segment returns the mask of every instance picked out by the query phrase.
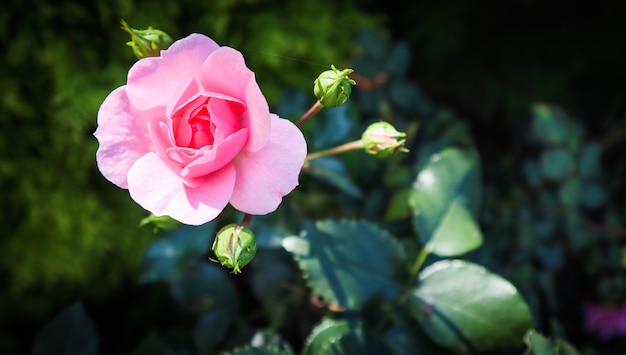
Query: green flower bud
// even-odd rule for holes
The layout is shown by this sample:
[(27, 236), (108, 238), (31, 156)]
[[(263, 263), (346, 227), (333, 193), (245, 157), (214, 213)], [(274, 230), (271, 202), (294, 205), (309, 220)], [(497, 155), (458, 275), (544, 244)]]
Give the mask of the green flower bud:
[(377, 122), (370, 125), (362, 135), (362, 139), (363, 147), (367, 153), (374, 155), (381, 158), (387, 157), (392, 155), (399, 151), (404, 152), (408, 152), (408, 149), (404, 148), (406, 133), (397, 131), (392, 125), (386, 122)]
[(129, 46), (132, 47), (133, 51), (137, 57), (139, 59), (147, 57), (156, 57), (160, 55), (160, 51), (169, 47), (173, 42), (170, 36), (166, 33), (160, 30), (154, 29), (151, 27), (145, 30), (132, 29), (124, 20), (121, 20), (122, 28), (131, 35), (131, 41), (125, 43)]
[(233, 269), (234, 274), (241, 273), (241, 268), (250, 263), (254, 257), (256, 252), (256, 246), (254, 234), (249, 228), (235, 224), (229, 224), (219, 230), (213, 243), (212, 249), (216, 256), (218, 262), (224, 266)]
[(336, 107), (342, 105), (349, 99), (351, 92), (351, 86), (356, 84), (356, 82), (347, 76), (353, 72), (353, 69), (337, 70), (335, 66), (331, 64), (331, 70), (328, 70), (321, 73), (314, 83), (314, 94), (321, 104), (327, 107)]

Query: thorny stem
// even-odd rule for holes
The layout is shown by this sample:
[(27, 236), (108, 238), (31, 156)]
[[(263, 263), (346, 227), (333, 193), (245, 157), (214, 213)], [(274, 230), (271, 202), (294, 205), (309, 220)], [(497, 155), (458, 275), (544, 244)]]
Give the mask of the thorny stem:
[(296, 126), (301, 127), (305, 122), (316, 114), (324, 107), (319, 100), (318, 100), (299, 120), (296, 124)]
[(340, 145), (329, 149), (311, 153), (306, 156), (305, 162), (307, 162), (319, 158), (326, 156), (333, 155), (353, 150), (363, 149), (363, 144), (361, 140), (357, 140), (351, 142)]

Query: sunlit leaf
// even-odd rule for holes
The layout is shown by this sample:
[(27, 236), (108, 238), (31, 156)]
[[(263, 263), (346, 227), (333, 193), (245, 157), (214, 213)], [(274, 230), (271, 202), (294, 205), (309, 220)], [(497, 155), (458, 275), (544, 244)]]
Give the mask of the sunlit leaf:
[(56, 355), (60, 354), (65, 355), (77, 354), (94, 355), (98, 353), (99, 339), (94, 325), (87, 315), (81, 302), (76, 302), (47, 324), (44, 327), (38, 334), (34, 342), (33, 349), (33, 355)]
[(184, 226), (173, 231), (166, 233), (150, 245), (145, 253), (142, 265), (142, 270), (140, 282), (144, 283), (158, 281), (169, 281), (177, 279), (185, 273), (188, 267), (192, 265), (198, 261), (200, 257), (207, 253), (215, 232), (213, 223), (209, 223), (201, 226)]
[(310, 285), (314, 293), (324, 298), (324, 300), (338, 306), (350, 309), (360, 309), (371, 297), (380, 297), (386, 300), (391, 300), (397, 297), (400, 291), (398, 271), (404, 262), (400, 247), (391, 235), (372, 224), (360, 221), (336, 221), (328, 220), (317, 222), (305, 230), (301, 236), (288, 237), (283, 240), (283, 247), (293, 254)]
[(336, 354), (364, 354), (366, 349), (361, 327), (358, 323), (351, 322), (344, 320), (325, 319), (313, 328), (306, 341), (301, 355)]
[(442, 256), (451, 256), (463, 254), (479, 247), (482, 243), (482, 234), (476, 221), (480, 204), (481, 190), (479, 161), (477, 154), (473, 151), (448, 148), (432, 156), (430, 161), (419, 173), (413, 185), (413, 191), (409, 199), (409, 204), (412, 209), (414, 218), (414, 225), (420, 239), (432, 253)]
[(436, 343), (458, 353), (490, 351), (494, 349), (519, 346), (526, 331), (534, 325), (529, 307), (512, 284), (478, 265), (460, 260), (444, 260), (431, 265), (422, 271), (409, 299), (412, 314), (418, 321), (424, 330)]

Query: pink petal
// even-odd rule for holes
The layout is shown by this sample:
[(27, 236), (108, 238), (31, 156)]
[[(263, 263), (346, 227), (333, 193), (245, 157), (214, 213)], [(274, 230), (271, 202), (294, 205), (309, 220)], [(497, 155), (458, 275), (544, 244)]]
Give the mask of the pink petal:
[(247, 105), (247, 110), (241, 115), (241, 127), (250, 128), (250, 138), (246, 146), (247, 150), (254, 152), (262, 148), (266, 143), (270, 133), (270, 116), (268, 104), (255, 79), (255, 75), (246, 65), (242, 54), (237, 50), (227, 47), (221, 47), (211, 54), (203, 65), (201, 83), (205, 90), (221, 93), (242, 101)]
[(99, 140), (99, 147), (96, 154), (97, 165), (103, 175), (112, 182), (122, 188), (128, 188), (127, 174), (130, 169), (135, 162), (151, 150), (151, 144), (147, 130), (148, 118), (159, 113), (134, 110), (130, 104), (124, 87), (120, 87), (111, 92), (101, 105), (98, 114), (98, 126), (94, 136)]
[(233, 190), (235, 175), (234, 169), (231, 164), (208, 176), (202, 184), (195, 188), (185, 186), (180, 179), (170, 171), (156, 154), (150, 153), (140, 159), (131, 169), (128, 176), (130, 195), (137, 203), (147, 210), (158, 216), (167, 215), (183, 223), (193, 225), (199, 225), (212, 220), (219, 215), (227, 204)]
[(179, 88), (180, 83), (190, 78), (195, 78), (199, 76), (203, 63), (209, 55), (220, 47), (213, 40), (206, 36), (199, 34), (192, 34), (173, 43), (167, 50), (163, 50), (160, 57), (145, 58), (136, 62), (128, 72), (128, 96), (135, 107), (145, 109), (157, 106), (166, 105)]
[(234, 190), (230, 202), (235, 208), (243, 212), (253, 214), (266, 214), (274, 211), (280, 203), (283, 197), (293, 190), (298, 184), (298, 177), (305, 159), (307, 152), (306, 142), (300, 130), (291, 122), (271, 114), (271, 132), (268, 143), (260, 150), (256, 152), (242, 151), (234, 162), (237, 175)]
[(209, 149), (205, 148), (200, 149), (195, 159), (181, 170), (181, 176), (186, 179), (191, 179), (201, 177), (212, 173), (231, 163), (234, 157), (239, 153), (246, 142), (248, 134), (247, 129), (242, 129), (229, 136), (227, 139)]

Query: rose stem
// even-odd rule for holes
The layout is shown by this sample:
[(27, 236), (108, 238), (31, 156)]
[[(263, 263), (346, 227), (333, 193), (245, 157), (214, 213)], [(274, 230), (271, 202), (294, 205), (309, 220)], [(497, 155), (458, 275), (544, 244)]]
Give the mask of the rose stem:
[(299, 119), (299, 121), (295, 124), (299, 127), (301, 127), (308, 119), (312, 117), (316, 114), (324, 107), (319, 100)]
[(240, 221), (239, 226), (247, 227), (250, 225), (252, 218), (252, 216), (253, 215), (245, 213), (243, 217), (241, 223)]
[(306, 156), (305, 161), (310, 161), (322, 157), (341, 153), (353, 150), (363, 149), (363, 144), (361, 140), (357, 140), (351, 142), (340, 145), (339, 146), (317, 152), (311, 153)]

